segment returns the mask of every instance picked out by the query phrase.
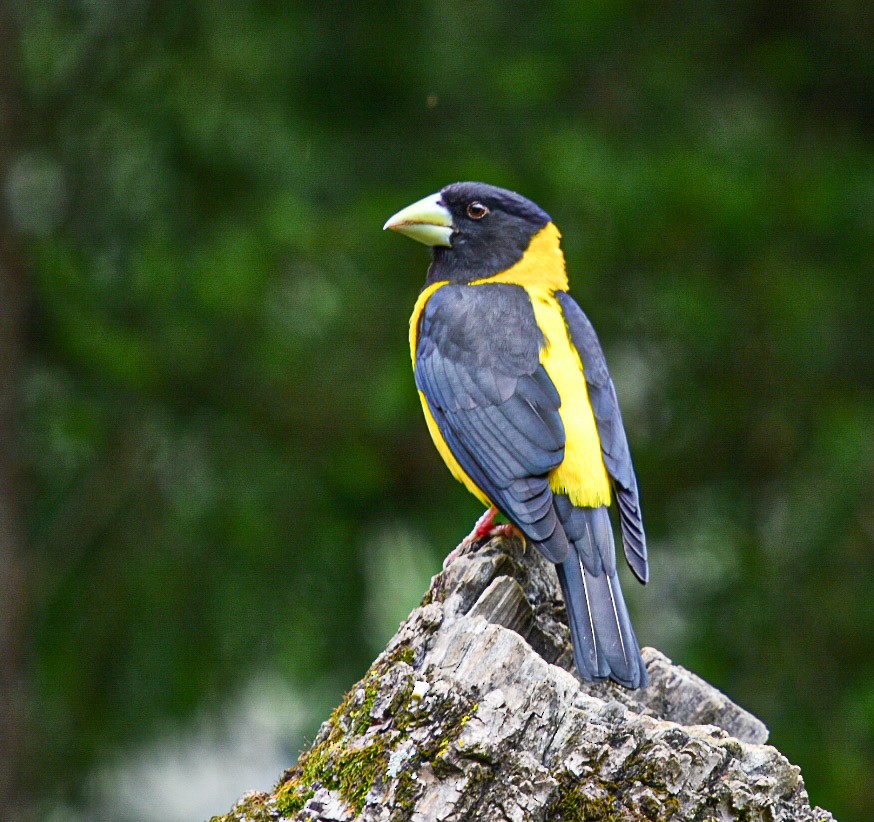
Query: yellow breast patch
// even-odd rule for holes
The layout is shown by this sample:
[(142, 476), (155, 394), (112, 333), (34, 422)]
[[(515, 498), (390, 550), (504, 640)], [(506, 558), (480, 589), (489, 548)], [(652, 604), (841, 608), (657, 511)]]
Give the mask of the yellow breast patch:
[(526, 290), (533, 305), (536, 322), (546, 340), (539, 358), (553, 382), (561, 398), (560, 414), (566, 433), (565, 457), (561, 465), (550, 473), (550, 486), (556, 493), (567, 493), (573, 504), (592, 507), (611, 504), (610, 481), (605, 467), (593, 412), (590, 404), (581, 360), (570, 340), (563, 314), (554, 294), (568, 289), (564, 257), (560, 247), (560, 234), (554, 223), (549, 223), (534, 236), (521, 260), (509, 269), (494, 276), (475, 281), (470, 284), (505, 283), (521, 286)]
[(573, 505), (595, 507), (610, 504), (611, 495), (609, 478), (603, 460), (600, 441), (586, 386), (582, 364), (578, 353), (571, 343), (563, 315), (553, 292), (528, 286), (526, 290), (531, 298), (537, 324), (546, 339), (539, 359), (553, 382), (561, 398), (560, 414), (565, 430), (566, 441), (564, 458), (561, 464), (550, 472), (550, 486), (555, 493), (566, 493)]

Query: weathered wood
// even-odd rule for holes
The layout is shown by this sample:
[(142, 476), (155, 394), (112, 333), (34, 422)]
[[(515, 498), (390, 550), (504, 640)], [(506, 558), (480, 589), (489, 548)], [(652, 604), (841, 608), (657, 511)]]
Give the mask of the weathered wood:
[(516, 541), (496, 540), (462, 555), (434, 579), (422, 605), (415, 609), (365, 676), (322, 727), (312, 747), (285, 773), (272, 794), (247, 794), (222, 820), (266, 820), (284, 817), (331, 822), (354, 820), (511, 820), (749, 820), (827, 822), (832, 814), (810, 807), (799, 769), (768, 745), (766, 727), (711, 686), (652, 649), (643, 650), (652, 684), (644, 691), (630, 692), (613, 683), (582, 684), (572, 672), (572, 659), (560, 596), (552, 567)]

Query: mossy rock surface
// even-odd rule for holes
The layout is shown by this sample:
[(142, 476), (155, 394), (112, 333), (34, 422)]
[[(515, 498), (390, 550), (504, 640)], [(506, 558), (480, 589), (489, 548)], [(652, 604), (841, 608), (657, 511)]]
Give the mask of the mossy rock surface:
[(652, 649), (643, 649), (652, 685), (632, 694), (613, 684), (582, 684), (571, 671), (571, 656), (560, 597), (551, 566), (516, 542), (497, 540), (461, 556), (432, 581), (431, 589), (359, 683), (349, 691), (294, 767), (285, 772), (272, 792), (249, 794), (217, 822), (261, 822), (280, 819), (389, 822), (469, 821), (644, 822), (743, 820), (770, 822), (830, 822), (830, 813), (810, 807), (800, 774), (776, 749), (759, 743), (768, 735), (765, 726), (712, 687)]

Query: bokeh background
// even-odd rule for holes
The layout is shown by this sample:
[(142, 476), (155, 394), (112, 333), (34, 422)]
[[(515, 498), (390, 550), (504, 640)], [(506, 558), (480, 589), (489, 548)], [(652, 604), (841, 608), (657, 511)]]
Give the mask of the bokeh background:
[(542, 204), (563, 229), (574, 294), (598, 327), (616, 380), (639, 475), (653, 561), (650, 587), (626, 583), (640, 637), (722, 688), (771, 726), (773, 742), (802, 768), (812, 798), (846, 822), (874, 819), (874, 297), (873, 6), (861, 0), (502, 3), (419, 0), (399, 3), (110, 0), (3, 0), (0, 20), (0, 818), (137, 822), (193, 820), (226, 810), (241, 791), (269, 787), (388, 638), (480, 510), (438, 461), (421, 418), (408, 360), (405, 324), (428, 265), (424, 248), (380, 230), (393, 211), (455, 179), (478, 179), (517, 189)]

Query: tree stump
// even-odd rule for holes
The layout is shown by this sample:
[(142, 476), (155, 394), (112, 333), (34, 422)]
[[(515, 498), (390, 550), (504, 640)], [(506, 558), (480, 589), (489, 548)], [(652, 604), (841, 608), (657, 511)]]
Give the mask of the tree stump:
[(464, 820), (527, 822), (531, 820), (756, 820), (806, 822), (834, 820), (830, 813), (810, 806), (799, 769), (766, 743), (767, 727), (710, 685), (649, 647), (642, 650), (652, 684), (634, 693), (612, 683), (582, 684), (575, 674), (562, 601), (553, 567), (517, 540), (499, 538), (462, 554), (433, 580), (427, 593), (365, 675), (322, 726), (311, 748), (282, 776), (273, 793), (247, 793), (228, 814), (212, 822), (260, 822), (284, 818), (330, 822)]

